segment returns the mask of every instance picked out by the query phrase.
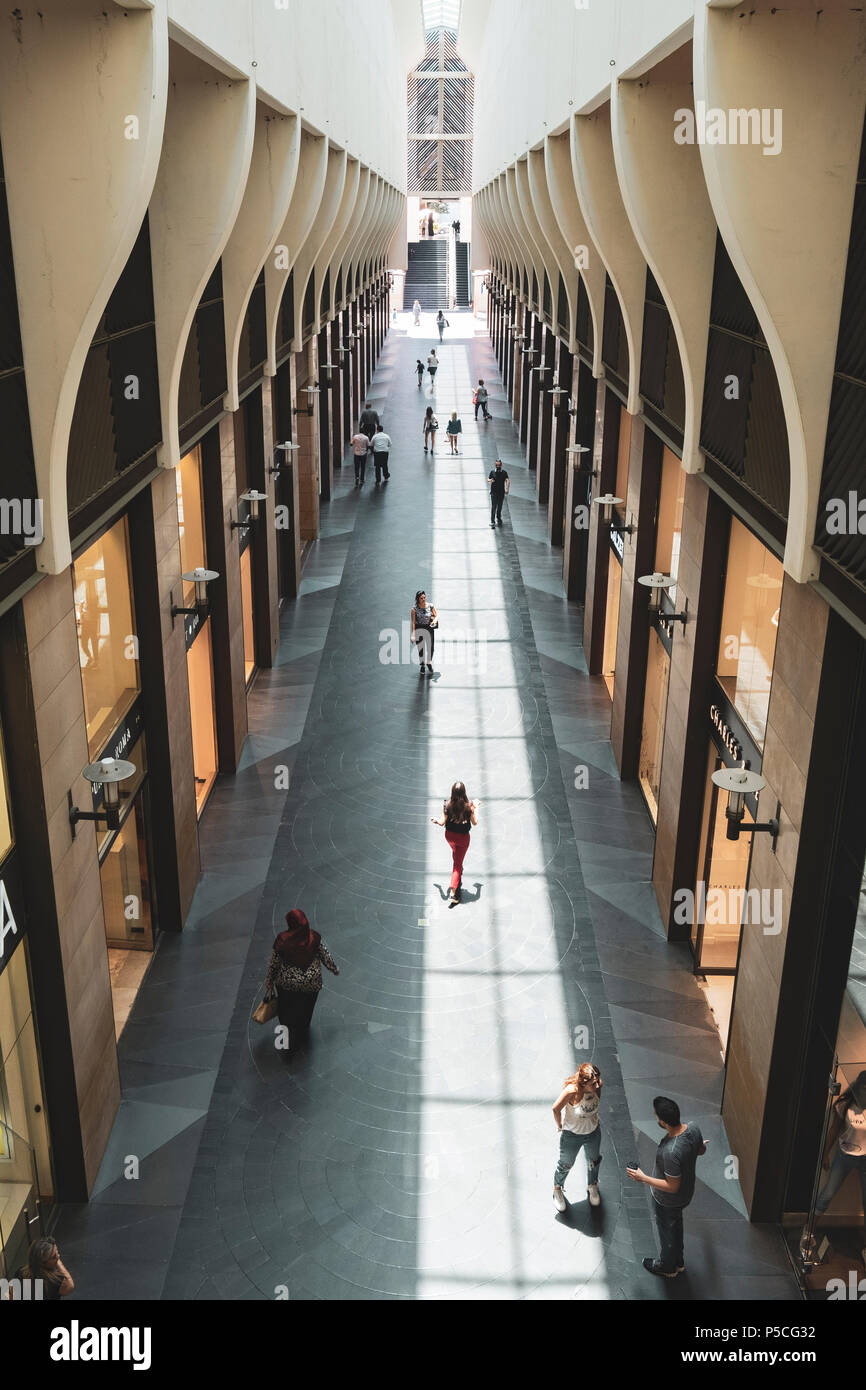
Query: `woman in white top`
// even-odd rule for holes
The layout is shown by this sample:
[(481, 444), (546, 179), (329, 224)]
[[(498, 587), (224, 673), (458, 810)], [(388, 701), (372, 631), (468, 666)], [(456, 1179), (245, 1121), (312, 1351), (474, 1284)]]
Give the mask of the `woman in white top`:
[(413, 317), (415, 326), (420, 326), (421, 312), (421, 307), (420, 302), (416, 299), (413, 305)]
[(563, 1190), (564, 1182), (582, 1148), (586, 1150), (589, 1205), (596, 1207), (600, 1205), (598, 1186), (598, 1168), (601, 1161), (600, 1147), (601, 1131), (599, 1116), (599, 1106), (602, 1083), (600, 1072), (592, 1063), (584, 1063), (577, 1072), (565, 1080), (562, 1091), (553, 1106), (554, 1117), (560, 1134), (560, 1154), (554, 1177), (553, 1199), (558, 1211), (563, 1212), (568, 1208)]

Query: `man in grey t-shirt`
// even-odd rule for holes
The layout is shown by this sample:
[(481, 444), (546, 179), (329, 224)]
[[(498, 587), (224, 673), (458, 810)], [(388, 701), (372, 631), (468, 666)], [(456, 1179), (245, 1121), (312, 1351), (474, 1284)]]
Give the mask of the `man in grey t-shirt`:
[(660, 1245), (660, 1258), (656, 1260), (649, 1256), (642, 1261), (648, 1272), (672, 1279), (684, 1270), (683, 1239), (683, 1211), (694, 1195), (696, 1159), (707, 1150), (700, 1130), (695, 1123), (681, 1123), (679, 1106), (671, 1099), (659, 1096), (654, 1099), (653, 1106), (657, 1121), (666, 1132), (657, 1149), (652, 1178), (639, 1168), (626, 1168), (627, 1174), (632, 1180), (646, 1184), (653, 1189), (653, 1208)]

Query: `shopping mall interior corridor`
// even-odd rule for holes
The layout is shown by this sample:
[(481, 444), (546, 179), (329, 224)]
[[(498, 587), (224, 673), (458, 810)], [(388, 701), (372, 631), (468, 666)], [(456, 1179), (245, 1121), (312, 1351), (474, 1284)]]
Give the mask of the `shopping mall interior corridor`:
[[(260, 673), (250, 697), (250, 733), (240, 773), (219, 783), (201, 825), (204, 872), (185, 932), (163, 938), (119, 1044), (124, 1097), (91, 1203), (61, 1210), (56, 1235), (82, 1295), (95, 1298), (792, 1299), (797, 1292), (777, 1230), (748, 1224), (719, 1112), (723, 1073), (718, 1036), (684, 944), (667, 944), (650, 882), (653, 834), (636, 785), (620, 783), (609, 742), (610, 697), (582, 663), (580, 607), (563, 599), (559, 553), (548, 545), (533, 482), (508, 413), (486, 329), (469, 314), (451, 315), (434, 396), (417, 386), (414, 366), (436, 340), (402, 315), (386, 342), (369, 395), (393, 441), (390, 483), (356, 490), (346, 456), (296, 603), (284, 609), (277, 665)], [(636, 1154), (649, 1171), (659, 1131), (650, 1104), (657, 1093), (672, 1095), (710, 1143), (686, 1220), (686, 1276), (670, 1284), (645, 1274), (640, 1259), (656, 1252), (647, 1191), (623, 1176)], [(289, 908), (302, 907), (341, 967), (338, 979), (326, 973), (308, 1053), (290, 1057), (274, 1048), (273, 1026), (253, 1023), (273, 939)], [(570, 1209), (558, 1216), (550, 1196), (558, 1141), (550, 1108), (565, 1076), (590, 1057), (603, 1072), (601, 1209), (589, 1208), (580, 1157), (566, 1188)], [(455, 778), (482, 803), (465, 868), (463, 903), (448, 907), (449, 852), (434, 817)], [(425, 588), (440, 614), (434, 677), (420, 679), (402, 632), (417, 588)], [(499, 451), (513, 482), (503, 528), (490, 530), (486, 475)], [(473, 421), (472, 388), (480, 375), (491, 383), (491, 423)], [(431, 402), (441, 425), (435, 456), (423, 454), (421, 418)], [(460, 457), (450, 458), (444, 425), (453, 408), (463, 419)], [(141, 1161), (137, 1179), (123, 1176), (130, 1154)]]

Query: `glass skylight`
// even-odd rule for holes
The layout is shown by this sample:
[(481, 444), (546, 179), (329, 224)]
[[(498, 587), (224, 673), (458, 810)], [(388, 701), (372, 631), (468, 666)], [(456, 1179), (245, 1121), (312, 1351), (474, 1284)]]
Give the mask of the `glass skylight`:
[(456, 33), (458, 28), (460, 12), (460, 0), (421, 0), (425, 32), (439, 28), (445, 28)]

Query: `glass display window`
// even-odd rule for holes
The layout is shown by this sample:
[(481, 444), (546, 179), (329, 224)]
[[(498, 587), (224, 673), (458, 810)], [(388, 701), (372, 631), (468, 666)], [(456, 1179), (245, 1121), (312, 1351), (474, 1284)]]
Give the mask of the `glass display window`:
[[(659, 495), (654, 569), (658, 573), (671, 575), (675, 579), (678, 572), (686, 478), (680, 459), (666, 446), (663, 453)], [(675, 585), (668, 592), (669, 597), (675, 605), (676, 597)]]
[[(198, 445), (184, 457), (176, 469), (178, 520), (182, 573), (188, 573), (197, 568), (207, 568), (204, 517), (201, 449)], [(195, 584), (185, 583), (183, 587), (183, 606), (191, 607), (194, 603)]]
[(25, 1261), (28, 1244), (42, 1232), (46, 1205), (53, 1197), (50, 1143), (45, 1113), (39, 1053), (32, 1008), (27, 941), (20, 943), (0, 976), (0, 1270), (10, 1277)]
[(616, 479), (614, 495), (623, 499), (620, 510), (624, 512), (627, 501), (627, 496), (632, 417), (628, 410), (623, 406), (620, 411), (620, 422), (617, 460)]
[(127, 521), (124, 517), (105, 533), (73, 562), (74, 596), (89, 752), (91, 757), (98, 756), (113, 730), (120, 724), (140, 691), (139, 651), (135, 625)]
[(612, 701), (614, 693), (614, 686), (621, 584), (621, 566), (611, 549), (608, 561), (608, 579), (606, 603), (602, 676)]
[(201, 815), (217, 774), (218, 764), (211, 625), (208, 618), (187, 653), (188, 678), (193, 748), (193, 759), (196, 793), (197, 815)]
[(639, 768), (639, 780), (653, 823), (657, 823), (659, 794), (670, 666), (670, 658), (655, 628), (650, 628)]
[(10, 851), (14, 842), (8, 785), (3, 744), (3, 731), (0, 725), (0, 864)]
[(732, 518), (728, 551), (724, 602), (717, 665), (718, 679), (758, 746), (763, 747), (770, 697), (783, 579), (783, 566), (736, 518)]
[(253, 594), (252, 562), (251, 545), (248, 545), (241, 555), (240, 559), (245, 675), (246, 684), (249, 684), (255, 671), (255, 648)]

